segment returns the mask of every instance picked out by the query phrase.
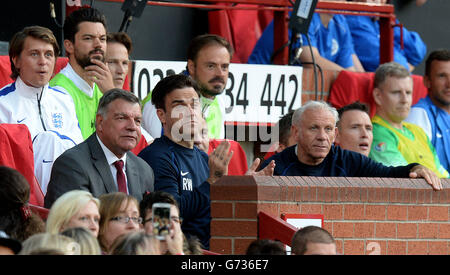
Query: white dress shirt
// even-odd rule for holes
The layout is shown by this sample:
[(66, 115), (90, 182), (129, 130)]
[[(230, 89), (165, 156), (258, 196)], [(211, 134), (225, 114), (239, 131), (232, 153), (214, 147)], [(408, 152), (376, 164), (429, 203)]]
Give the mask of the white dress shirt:
[[(119, 158), (106, 147), (100, 139), (96, 133), (96, 135), (97, 139), (104, 153), (111, 172), (114, 180), (115, 185), (118, 187), (117, 182), (117, 170), (114, 164), (117, 160), (122, 160), (124, 164), (123, 169), (124, 174), (126, 175), (126, 154), (121, 158)], [(129, 194), (128, 181), (126, 176), (127, 189), (127, 193)]]

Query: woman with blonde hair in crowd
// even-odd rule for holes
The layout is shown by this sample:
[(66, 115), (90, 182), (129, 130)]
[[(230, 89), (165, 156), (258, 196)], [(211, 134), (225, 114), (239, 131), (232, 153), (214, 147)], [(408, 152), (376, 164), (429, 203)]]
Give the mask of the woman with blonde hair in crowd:
[(80, 246), (80, 255), (101, 255), (101, 249), (97, 239), (89, 230), (84, 227), (72, 227), (66, 229), (59, 234), (70, 237), (76, 241)]
[(73, 190), (64, 194), (56, 200), (50, 209), (46, 224), (47, 233), (56, 234), (68, 228), (75, 227), (85, 227), (92, 233), (94, 237), (98, 237), (100, 216), (99, 211), (100, 203), (98, 199), (94, 197), (90, 192), (82, 190)]
[(106, 254), (110, 249), (113, 243), (119, 236), (132, 232), (137, 232), (141, 230), (142, 219), (139, 214), (139, 208), (138, 201), (133, 196), (120, 192), (113, 193), (105, 194), (99, 197), (100, 201), (100, 226), (98, 238), (102, 251)]

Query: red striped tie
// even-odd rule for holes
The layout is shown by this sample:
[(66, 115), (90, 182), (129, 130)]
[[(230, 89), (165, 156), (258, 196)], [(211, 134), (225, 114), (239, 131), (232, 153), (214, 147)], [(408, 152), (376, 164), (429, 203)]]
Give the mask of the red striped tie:
[(121, 192), (128, 194), (127, 190), (125, 174), (124, 175), (123, 168), (124, 164), (122, 160), (117, 160), (119, 161), (114, 162), (115, 168), (116, 166), (117, 173), (116, 175), (118, 187), (118, 191)]

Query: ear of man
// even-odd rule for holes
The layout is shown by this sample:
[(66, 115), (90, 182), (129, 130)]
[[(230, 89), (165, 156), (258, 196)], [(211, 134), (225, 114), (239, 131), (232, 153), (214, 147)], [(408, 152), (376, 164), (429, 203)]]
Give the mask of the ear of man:
[(337, 126), (335, 129), (335, 139), (334, 143), (337, 145), (339, 145), (340, 141), (338, 140), (340, 140), (339, 129)]
[(165, 115), (165, 111), (162, 109), (158, 108), (156, 111), (157, 115), (159, 119), (163, 125), (166, 123)]
[(189, 59), (187, 63), (187, 65), (188, 71), (190, 76), (194, 77), (195, 71), (195, 64), (193, 60)]
[(378, 88), (374, 88), (373, 92), (373, 96), (375, 103), (379, 106), (381, 106), (382, 105), (381, 100), (381, 95), (382, 91)]
[(69, 54), (73, 54), (74, 50), (74, 46), (72, 42), (70, 40), (66, 39), (63, 43), (64, 43), (64, 47), (67, 53)]
[(431, 82), (429, 77), (425, 75), (423, 78), (423, 82), (424, 86), (428, 89), (430, 89), (431, 85)]
[(293, 124), (292, 124), (291, 128), (291, 132), (293, 136), (296, 141), (299, 140), (299, 130), (297, 126)]
[(15, 56), (17, 57), (12, 58), (13, 63), (16, 68), (16, 69), (20, 69), (18, 66), (18, 64), (19, 56)]
[(104, 119), (103, 115), (99, 114), (96, 114), (96, 119), (95, 123), (96, 129), (97, 132), (101, 132), (103, 131), (102, 127), (102, 123)]

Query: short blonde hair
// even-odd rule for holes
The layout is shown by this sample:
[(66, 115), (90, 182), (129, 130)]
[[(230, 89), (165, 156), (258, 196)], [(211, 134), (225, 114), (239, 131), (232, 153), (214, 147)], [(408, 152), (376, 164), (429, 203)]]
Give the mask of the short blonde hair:
[(65, 255), (80, 255), (80, 247), (78, 243), (73, 239), (69, 237), (58, 234), (43, 233), (39, 233), (32, 236), (26, 240), (22, 244), (22, 249), (19, 254), (22, 255), (29, 255), (36, 251), (49, 250), (53, 250), (58, 251)]
[(410, 72), (402, 65), (396, 62), (392, 61), (387, 63), (382, 64), (376, 69), (374, 77), (374, 82), (373, 87), (376, 88), (380, 88), (381, 85), (385, 82), (388, 77), (403, 78), (411, 77)]
[(56, 200), (50, 209), (46, 224), (46, 230), (48, 233), (55, 234), (60, 233), (65, 225), (69, 222), (71, 218), (77, 214), (86, 204), (92, 201), (100, 208), (100, 201), (91, 194), (90, 192), (82, 190), (72, 190), (64, 194)]
[(67, 236), (75, 240), (80, 246), (80, 255), (101, 255), (101, 249), (97, 239), (89, 230), (83, 227), (74, 227), (66, 229), (59, 234)]

